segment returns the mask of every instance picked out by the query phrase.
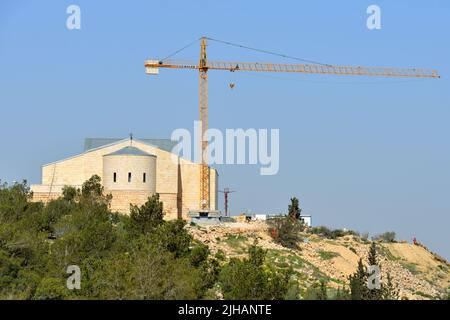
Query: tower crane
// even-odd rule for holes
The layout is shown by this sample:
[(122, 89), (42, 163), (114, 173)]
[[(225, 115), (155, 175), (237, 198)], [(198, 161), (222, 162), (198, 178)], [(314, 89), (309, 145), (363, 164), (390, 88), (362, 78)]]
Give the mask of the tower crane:
[[(360, 66), (341, 66), (318, 63), (296, 64), (263, 63), (253, 62), (239, 62), (207, 60), (207, 54), (206, 50), (207, 40), (210, 40), (227, 43), (226, 42), (205, 37), (200, 37), (200, 58), (198, 62), (192, 61), (181, 61), (164, 59), (162, 60), (149, 59), (144, 62), (146, 74), (151, 75), (157, 75), (160, 68), (177, 69), (185, 69), (198, 70), (199, 74), (199, 105), (201, 129), (200, 143), (201, 147), (200, 186), (200, 211), (208, 212), (210, 209), (210, 198), (209, 167), (207, 163), (207, 148), (208, 144), (206, 133), (208, 126), (208, 71), (212, 70), (233, 71), (270, 72), (321, 74), (348, 75), (389, 77), (441, 78), (436, 70), (431, 70), (411, 68), (362, 67)], [(256, 50), (263, 52), (270, 53), (270, 52), (262, 50)]]

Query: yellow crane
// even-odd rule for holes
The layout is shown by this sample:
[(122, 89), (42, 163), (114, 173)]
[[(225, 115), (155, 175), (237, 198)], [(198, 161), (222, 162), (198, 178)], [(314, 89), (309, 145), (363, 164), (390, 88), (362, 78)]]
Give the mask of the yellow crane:
[[(199, 105), (201, 129), (201, 135), (200, 140), (202, 156), (201, 155), (200, 190), (200, 211), (210, 211), (209, 187), (210, 189), (209, 176), (209, 168), (207, 162), (207, 138), (205, 133), (208, 128), (208, 80), (207, 75), (209, 70), (242, 71), (269, 72), (304, 73), (321, 74), (350, 75), (370, 76), (395, 77), (440, 78), (437, 70), (430, 70), (411, 68), (362, 67), (348, 66), (340, 66), (317, 63), (305, 64), (286, 64), (246, 62), (215, 61), (207, 60), (206, 45), (207, 39), (232, 44), (226, 42), (205, 37), (200, 37), (200, 58), (198, 63), (188, 61), (164, 60), (146, 60), (144, 64), (146, 73), (150, 75), (155, 75), (159, 73), (159, 68), (180, 69), (191, 69), (199, 71)], [(253, 49), (259, 51), (269, 53), (268, 51)], [(252, 49), (247, 47), (236, 45), (237, 46)]]

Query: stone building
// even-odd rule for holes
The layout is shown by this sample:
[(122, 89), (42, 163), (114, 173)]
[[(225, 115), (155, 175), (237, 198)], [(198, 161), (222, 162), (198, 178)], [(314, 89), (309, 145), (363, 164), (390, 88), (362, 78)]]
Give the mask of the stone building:
[[(111, 210), (123, 213), (129, 213), (130, 204), (139, 205), (145, 203), (148, 197), (157, 192), (164, 205), (164, 209), (167, 219), (182, 218), (187, 219), (189, 210), (199, 210), (200, 202), (200, 164), (189, 161), (176, 155), (171, 152), (175, 142), (167, 139), (144, 139), (140, 140), (122, 139), (97, 139), (87, 138), (85, 142), (84, 153), (42, 166), (42, 183), (38, 185), (31, 185), (34, 201), (46, 201), (59, 197), (62, 193), (62, 189), (65, 185), (79, 187), (94, 174), (100, 176), (106, 193), (112, 195)], [(217, 195), (218, 175), (216, 169), (210, 168), (210, 210), (217, 210)]]

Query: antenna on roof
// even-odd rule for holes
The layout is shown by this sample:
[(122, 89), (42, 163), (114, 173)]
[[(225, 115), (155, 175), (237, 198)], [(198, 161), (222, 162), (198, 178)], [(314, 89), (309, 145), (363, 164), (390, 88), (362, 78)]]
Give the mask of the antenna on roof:
[(132, 146), (133, 140), (133, 135), (134, 134), (130, 133), (130, 146)]

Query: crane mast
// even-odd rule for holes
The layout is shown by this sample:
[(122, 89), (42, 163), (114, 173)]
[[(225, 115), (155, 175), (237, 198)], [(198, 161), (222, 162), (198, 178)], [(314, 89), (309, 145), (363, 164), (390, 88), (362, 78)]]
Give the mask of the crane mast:
[(200, 209), (205, 210), (210, 209), (209, 192), (210, 187), (209, 178), (209, 167), (207, 163), (207, 145), (208, 143), (206, 134), (208, 127), (208, 88), (207, 73), (208, 69), (207, 65), (206, 44), (206, 39), (202, 36), (201, 41), (199, 68), (199, 106), (201, 129), (201, 136), (200, 140), (201, 148), (200, 183)]
[(208, 38), (200, 37), (200, 58), (198, 63), (190, 61), (162, 60), (146, 60), (144, 64), (147, 74), (152, 75), (158, 74), (160, 68), (179, 69), (189, 69), (194, 70), (198, 69), (199, 73), (199, 106), (201, 129), (200, 143), (201, 147), (200, 184), (200, 198), (199, 205), (200, 211), (210, 211), (210, 178), (207, 154), (208, 141), (206, 134), (208, 127), (208, 70), (240, 71), (298, 73), (347, 75), (366, 76), (396, 77), (441, 78), (436, 70), (432, 70), (412, 68), (396, 68), (374, 67), (348, 66), (340, 66), (324, 64), (283, 64), (269, 63), (247, 62), (213, 61), (207, 59), (206, 47)]

